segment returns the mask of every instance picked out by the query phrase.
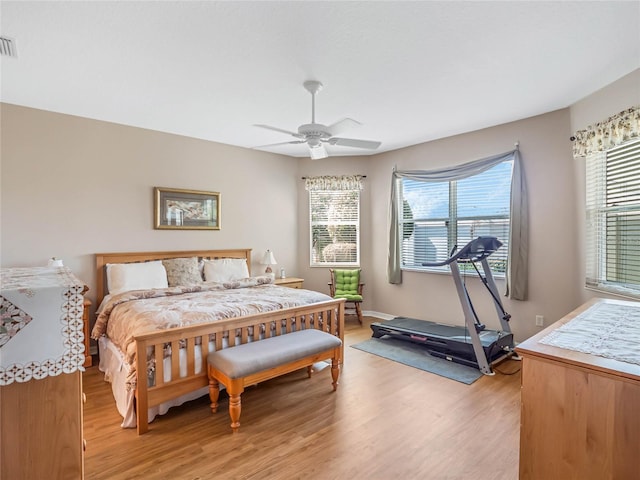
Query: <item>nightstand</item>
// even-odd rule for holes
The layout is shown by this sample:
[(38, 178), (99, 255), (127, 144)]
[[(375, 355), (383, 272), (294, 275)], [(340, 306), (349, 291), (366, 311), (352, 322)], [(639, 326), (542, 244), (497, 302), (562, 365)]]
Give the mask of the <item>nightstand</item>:
[(92, 303), (90, 300), (85, 298), (84, 301), (83, 320), (84, 342), (85, 352), (84, 350), (85, 360), (82, 366), (87, 367), (92, 366), (92, 359), (90, 351), (90, 316), (89, 314)]
[(275, 284), (286, 287), (299, 289), (304, 287), (303, 286), (304, 279), (292, 277), (286, 278), (275, 278)]

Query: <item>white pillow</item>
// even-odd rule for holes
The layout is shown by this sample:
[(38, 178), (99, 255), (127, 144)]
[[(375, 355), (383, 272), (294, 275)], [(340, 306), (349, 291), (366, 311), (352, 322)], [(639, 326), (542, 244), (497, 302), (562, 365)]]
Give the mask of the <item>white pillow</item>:
[(166, 270), (161, 261), (153, 261), (149, 262), (124, 264), (107, 264), (107, 284), (109, 292), (112, 295), (128, 291), (135, 290), (161, 288), (167, 288), (168, 284)]
[(249, 277), (249, 273), (246, 259), (237, 259), (225, 258), (227, 259), (205, 260), (204, 265), (204, 271), (205, 281), (210, 282), (219, 282), (221, 283)]

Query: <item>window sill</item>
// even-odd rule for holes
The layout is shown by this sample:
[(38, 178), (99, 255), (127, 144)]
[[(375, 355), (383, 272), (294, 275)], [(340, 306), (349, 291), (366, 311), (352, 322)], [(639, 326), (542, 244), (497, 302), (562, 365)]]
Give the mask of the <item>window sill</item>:
[(605, 287), (598, 287), (585, 285), (585, 290), (597, 293), (603, 295), (607, 295), (621, 298), (626, 299), (634, 300), (636, 301), (640, 299), (640, 292), (635, 294), (631, 292), (625, 293), (613, 289), (609, 289)]
[[(410, 272), (430, 274), (443, 275), (450, 275), (452, 274), (450, 270), (446, 271), (430, 270), (426, 270), (414, 268), (401, 268), (401, 271), (406, 271)], [(461, 276), (464, 278), (477, 277), (477, 273), (474, 271), (470, 272), (466, 272), (460, 271)], [(496, 273), (492, 271), (492, 275), (495, 280), (505, 280), (506, 275), (502, 273)]]
[(309, 265), (310, 268), (344, 268), (349, 269), (356, 268), (360, 268), (360, 264), (355, 263), (349, 264), (344, 263), (340, 264), (332, 264), (329, 263), (325, 264), (317, 264)]

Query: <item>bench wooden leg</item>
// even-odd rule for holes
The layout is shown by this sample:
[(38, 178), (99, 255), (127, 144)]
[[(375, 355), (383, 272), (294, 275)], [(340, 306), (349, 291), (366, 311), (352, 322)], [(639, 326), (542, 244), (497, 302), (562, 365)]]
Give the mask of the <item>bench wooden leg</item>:
[(229, 413), (231, 420), (231, 427), (234, 433), (238, 431), (240, 424), (239, 420), (241, 412), (241, 393), (230, 393), (229, 398)]
[(211, 403), (210, 406), (213, 414), (217, 412), (219, 395), (220, 391), (219, 386), (219, 382), (214, 378), (210, 376), (209, 383), (209, 394)]
[(307, 365), (307, 372), (308, 378), (311, 378), (313, 370), (313, 365), (309, 365), (308, 367)]
[(333, 390), (336, 391), (338, 383), (339, 373), (339, 359), (336, 355), (332, 359), (331, 371), (332, 379)]

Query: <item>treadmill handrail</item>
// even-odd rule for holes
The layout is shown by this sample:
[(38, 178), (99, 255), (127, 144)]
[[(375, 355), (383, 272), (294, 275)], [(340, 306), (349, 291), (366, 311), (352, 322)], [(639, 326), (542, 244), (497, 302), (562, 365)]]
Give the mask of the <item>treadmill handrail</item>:
[(503, 245), (496, 237), (490, 236), (480, 236), (465, 245), (464, 247), (444, 261), (438, 262), (425, 262), (421, 265), (433, 267), (449, 265), (455, 261), (470, 262), (480, 261), (489, 256), (499, 249)]

